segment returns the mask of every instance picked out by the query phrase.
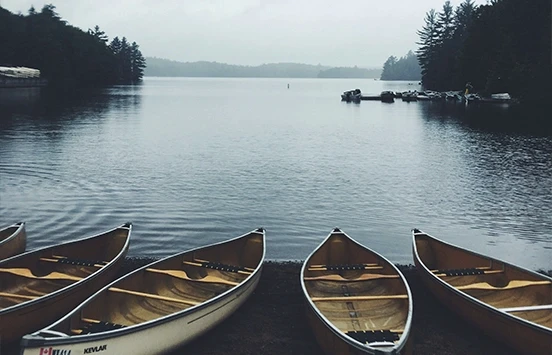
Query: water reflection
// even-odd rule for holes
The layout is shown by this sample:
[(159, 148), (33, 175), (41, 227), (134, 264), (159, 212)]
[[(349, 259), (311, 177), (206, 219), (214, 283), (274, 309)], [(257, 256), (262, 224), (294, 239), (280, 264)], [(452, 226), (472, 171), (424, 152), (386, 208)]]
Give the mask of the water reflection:
[(500, 103), (473, 103), (467, 104), (460, 102), (436, 101), (416, 102), (423, 116), (427, 120), (433, 120), (454, 122), (468, 129), (490, 133), (500, 133), (505, 134), (509, 133), (518, 134), (546, 136), (552, 135), (552, 122), (547, 115), (551, 113), (538, 107), (531, 108), (514, 104)]
[(111, 88), (62, 91), (45, 88), (20, 88), (0, 89), (0, 137), (10, 133), (16, 121), (17, 129), (21, 130), (23, 126), (32, 132), (43, 134), (48, 138), (58, 138), (63, 135), (65, 126), (78, 125), (84, 125), (88, 123), (100, 123), (110, 116), (112, 112), (117, 112), (117, 117), (123, 117), (133, 115), (140, 111), (142, 85), (137, 85), (127, 86), (116, 86)]

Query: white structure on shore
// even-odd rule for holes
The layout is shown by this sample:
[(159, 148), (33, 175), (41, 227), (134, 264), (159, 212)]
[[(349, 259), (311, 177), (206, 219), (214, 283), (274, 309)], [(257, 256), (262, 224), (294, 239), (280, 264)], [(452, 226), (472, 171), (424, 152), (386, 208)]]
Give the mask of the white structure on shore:
[(32, 87), (38, 87), (45, 86), (47, 83), (46, 79), (41, 79), (41, 75), (40, 70), (26, 67), (12, 67), (0, 66), (0, 88)]

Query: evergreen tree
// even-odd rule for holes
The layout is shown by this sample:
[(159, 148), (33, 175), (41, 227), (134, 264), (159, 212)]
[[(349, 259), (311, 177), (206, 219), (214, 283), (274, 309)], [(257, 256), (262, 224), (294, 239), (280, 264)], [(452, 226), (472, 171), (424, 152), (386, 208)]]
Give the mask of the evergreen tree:
[(105, 44), (107, 44), (108, 40), (108, 36), (106, 35), (104, 31), (101, 31), (99, 26), (97, 24), (92, 31), (90, 28), (87, 33), (91, 35), (99, 41)]
[(418, 58), (419, 63), (422, 70), (422, 83), (427, 87), (433, 87), (437, 80), (433, 67), (439, 42), (439, 33), (437, 25), (437, 15), (434, 9), (432, 9), (425, 14), (424, 25), (421, 30), (416, 31), (421, 40), (417, 43), (419, 47), (416, 53)]
[(384, 64), (382, 73), (380, 79), (383, 80), (420, 80), (421, 76), (421, 70), (416, 56), (411, 50), (407, 54), (399, 59), (391, 55)]
[(131, 82), (137, 82), (142, 80), (144, 69), (146, 66), (146, 62), (141, 52), (137, 43), (133, 42), (130, 47), (131, 67)]

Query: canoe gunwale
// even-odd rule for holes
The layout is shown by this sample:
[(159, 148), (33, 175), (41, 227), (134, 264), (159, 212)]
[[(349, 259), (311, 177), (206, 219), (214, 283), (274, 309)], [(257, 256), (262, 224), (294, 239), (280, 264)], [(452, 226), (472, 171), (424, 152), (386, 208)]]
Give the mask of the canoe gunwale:
[(132, 223), (127, 223), (118, 227), (90, 236), (63, 243), (52, 245), (37, 249), (13, 256), (13, 257), (0, 261), (0, 269), (3, 264), (20, 257), (35, 253), (39, 253), (47, 250), (54, 249), (62, 245), (64, 246), (78, 243), (83, 241), (101, 237), (105, 235), (113, 232), (119, 229), (128, 229), (129, 231), (125, 243), (117, 255), (113, 258), (103, 267), (92, 274), (53, 292), (43, 295), (31, 300), (8, 307), (4, 308), (0, 310), (0, 315), (34, 306), (37, 303), (49, 300), (53, 298), (61, 297), (66, 293), (71, 292), (83, 284), (102, 276), (106, 271), (110, 270), (110, 267), (124, 257), (129, 247), (130, 239), (130, 235), (132, 231)]
[(82, 343), (110, 339), (141, 331), (167, 323), (217, 303), (228, 303), (233, 300), (225, 301), (238, 294), (238, 298), (253, 286), (256, 285), (260, 276), (265, 258), (266, 252), (265, 230), (257, 229), (234, 238), (187, 250), (180, 253), (171, 255), (141, 267), (118, 278), (99, 290), (84, 301), (73, 310), (65, 315), (54, 323), (43, 329), (48, 331), (51, 328), (71, 317), (74, 313), (79, 311), (87, 304), (103, 291), (111, 287), (124, 278), (140, 272), (148, 268), (154, 267), (158, 264), (172, 258), (176, 258), (185, 254), (197, 251), (206, 248), (230, 243), (255, 233), (262, 235), (263, 251), (259, 262), (252, 273), (245, 279), (237, 285), (212, 298), (183, 310), (141, 323), (117, 329), (95, 333), (79, 335), (69, 334), (65, 337), (45, 337), (40, 335), (42, 330), (30, 334), (23, 337), (21, 341), (21, 348), (47, 346)]
[(547, 327), (519, 317), (488, 304), (458, 289), (436, 275), (427, 267), (420, 257), (416, 245), (416, 235), (420, 234), (438, 243), (441, 243), (489, 260), (493, 262), (501, 263), (503, 267), (506, 266), (546, 279), (550, 282), (552, 282), (552, 278), (525, 268), (502, 261), (453, 244), (434, 237), (420, 230), (417, 233), (412, 229), (413, 243), (413, 250), (415, 261), (423, 268), (423, 272), (430, 275), (429, 278), (437, 285), (439, 285), (461, 297), (467, 301), (491, 312), (506, 318), (511, 318), (511, 320), (530, 327), (535, 328), (540, 331), (548, 332), (552, 334), (552, 328)]
[[(18, 226), (18, 228), (10, 235), (4, 239), (0, 240), (0, 247), (4, 244), (6, 244), (10, 241), (18, 237), (21, 232), (25, 227), (25, 222), (18, 222), (1, 229), (4, 230)], [(8, 259), (4, 259), (1, 261), (7, 260), (10, 258), (6, 258)]]
[(25, 229), (25, 222), (17, 222), (0, 229), (0, 232), (5, 232), (10, 229), (15, 229), (11, 234), (3, 237), (3, 239), (0, 239), (0, 262), (8, 259), (12, 257), (20, 255), (25, 252), (27, 241), (27, 237)]
[[(411, 329), (413, 310), (413, 300), (410, 288), (404, 276), (397, 267), (382, 255), (367, 247), (361, 244), (341, 230), (337, 228), (332, 230), (326, 238), (310, 253), (301, 267), (300, 276), (301, 287), (309, 308), (327, 328), (331, 330), (337, 337), (347, 344), (365, 353), (376, 354), (387, 352), (391, 354), (396, 353), (400, 353), (407, 344)], [(304, 278), (305, 272), (309, 261), (314, 254), (331, 238), (333, 234), (342, 234), (357, 246), (377, 256), (390, 265), (402, 281), (405, 286), (407, 292), (408, 308), (408, 314), (404, 329), (398, 343), (393, 345), (393, 349), (389, 351), (377, 347), (377, 345), (373, 347), (367, 344), (362, 343), (350, 337), (341, 331), (330, 321), (322, 313), (315, 304), (309, 295)]]

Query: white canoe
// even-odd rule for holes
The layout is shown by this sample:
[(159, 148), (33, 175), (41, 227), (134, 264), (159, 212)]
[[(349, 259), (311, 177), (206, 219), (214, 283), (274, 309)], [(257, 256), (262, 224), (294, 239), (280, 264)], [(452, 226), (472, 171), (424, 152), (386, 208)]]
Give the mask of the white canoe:
[(336, 227), (329, 235), (305, 261), (301, 270), (300, 282), (307, 302), (307, 315), (314, 334), (322, 350), (327, 354), (351, 355), (370, 354), (411, 354), (412, 342), (410, 335), (413, 308), (411, 292), (405, 278), (397, 268), (384, 257), (360, 244)]
[(59, 354), (79, 355), (99, 352), (103, 355), (131, 354), (135, 355), (160, 354), (172, 351), (201, 335), (228, 317), (241, 306), (253, 292), (259, 281), (265, 254), (265, 230), (258, 229), (239, 237), (174, 255), (138, 269), (120, 278), (99, 291), (57, 322), (33, 334), (25, 336), (21, 343), (21, 355), (42, 355), (46, 351)]

